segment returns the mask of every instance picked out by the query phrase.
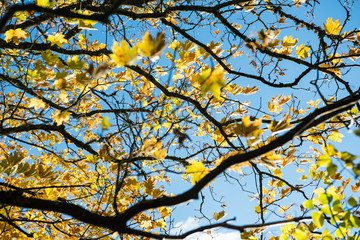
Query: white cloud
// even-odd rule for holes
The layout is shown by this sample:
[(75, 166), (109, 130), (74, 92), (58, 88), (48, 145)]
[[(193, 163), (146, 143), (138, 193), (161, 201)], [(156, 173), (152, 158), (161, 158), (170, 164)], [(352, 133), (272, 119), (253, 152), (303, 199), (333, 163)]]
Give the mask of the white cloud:
[[(230, 231), (220, 228), (216, 228), (218, 229), (211, 229), (210, 231), (206, 231), (197, 233), (195, 233), (185, 238), (185, 240), (239, 240), (241, 239), (240, 234), (238, 231)], [(176, 224), (174, 229), (171, 230), (171, 234), (181, 234), (194, 229), (201, 226), (199, 219), (193, 218), (194, 217), (189, 217), (189, 218), (182, 222), (180, 222)]]

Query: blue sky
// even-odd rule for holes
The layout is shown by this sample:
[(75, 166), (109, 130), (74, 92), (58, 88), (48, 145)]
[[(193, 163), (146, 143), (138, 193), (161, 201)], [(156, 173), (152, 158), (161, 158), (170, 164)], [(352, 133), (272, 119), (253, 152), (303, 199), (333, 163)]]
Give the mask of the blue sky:
[[(257, 200), (250, 201), (247, 193), (242, 191), (240, 186), (234, 181), (231, 183), (223, 183), (227, 180), (223, 176), (219, 176), (211, 185), (215, 190), (217, 199), (221, 199), (226, 205), (225, 212), (229, 214), (221, 220), (230, 219), (237, 216), (236, 222), (232, 222), (240, 225), (258, 222), (258, 217), (254, 212), (254, 208), (257, 204)], [(262, 105), (266, 104), (269, 99), (277, 94), (289, 95), (294, 93), (298, 97), (302, 97), (301, 104), (304, 108), (308, 105), (305, 103), (313, 98), (314, 101), (320, 97), (316, 93), (314, 88), (309, 89), (309, 81), (316, 78), (317, 73), (312, 73), (297, 87), (307, 89), (305, 90), (296, 91), (292, 89), (271, 89), (256, 82), (254, 80), (242, 78), (240, 80), (242, 86), (252, 86), (256, 85), (260, 89), (259, 94), (245, 97), (252, 101), (252, 106), (260, 105), (259, 98), (260, 94), (262, 98)], [(184, 208), (177, 207), (174, 213), (174, 218), (180, 220), (183, 226), (181, 227), (182, 231), (190, 230), (193, 227), (210, 223), (204, 218), (200, 220), (189, 217), (193, 215), (200, 217), (199, 207), (202, 200), (192, 201), (192, 202)], [(314, 22), (322, 27), (328, 18), (332, 17), (334, 21), (337, 19), (344, 21), (346, 12), (340, 7), (338, 2), (334, 0), (325, 1), (321, 1), (321, 5), (316, 8)], [(360, 140), (357, 136), (350, 131), (345, 130), (341, 132), (345, 137), (342, 139), (342, 143), (328, 142), (335, 146), (340, 151), (347, 151), (356, 155), (360, 155), (360, 150), (358, 147)], [(294, 33), (293, 29), (284, 29), (278, 39), (281, 39), (286, 35), (293, 35), (293, 37), (299, 39), (299, 43), (312, 44), (318, 41), (310, 31), (302, 30)], [(296, 172), (296, 167), (292, 166), (287, 166), (284, 170), (284, 178), (295, 185), (303, 183), (299, 179), (304, 173), (300, 173)], [(360, 15), (355, 13), (360, 12), (360, 4), (357, 2), (352, 10), (352, 15), (349, 22), (346, 27), (347, 30), (357, 30), (360, 26)], [(207, 215), (211, 217), (213, 212), (222, 211), (221, 204), (211, 201), (207, 201), (203, 205), (203, 210)], [(239, 234), (233, 231), (221, 230), (214, 235), (216, 239), (229, 239), (233, 240), (240, 239)], [(256, 192), (254, 176), (239, 179), (242, 185), (246, 185), (246, 189)], [(356, 91), (358, 86), (358, 77), (359, 73), (356, 69), (350, 72), (345, 78), (352, 82)], [(172, 183), (172, 193), (180, 193), (190, 186), (187, 185)], [(197, 36), (204, 43), (208, 43), (212, 36), (205, 31)], [(302, 199), (290, 211), (295, 217), (301, 215), (300, 206)], [(189, 237), (186, 239), (210, 239), (208, 234), (203, 234)], [(241, 61), (229, 59), (235, 66), (239, 66), (243, 69), (248, 69), (248, 66), (244, 66)], [(291, 78), (293, 75), (291, 69), (298, 70), (298, 66), (292, 65), (287, 72), (287, 77)], [(313, 153), (307, 146), (300, 149), (310, 157)], [(208, 188), (202, 191), (206, 199), (211, 198), (210, 189)], [(329, 97), (334, 94), (333, 87), (329, 84), (329, 89), (325, 92)], [(267, 221), (278, 219), (274, 214), (266, 214)], [(297, 198), (293, 196), (288, 201), (284, 201), (289, 207)], [(313, 188), (308, 188), (307, 196), (311, 196)], [(253, 28), (248, 32), (255, 31), (259, 31), (260, 29)], [(278, 233), (280, 232), (273, 228), (268, 230)], [(348, 191), (348, 196), (355, 195), (350, 191)], [(320, 71), (321, 78), (325, 75)], [(199, 140), (195, 137), (191, 137), (196, 141)], [(301, 12), (301, 8), (295, 10)], [(302, 17), (300, 13), (295, 15)], [(351, 173), (346, 176), (352, 177)], [(302, 19), (307, 19), (305, 15)], [(220, 115), (217, 119), (221, 119)]]

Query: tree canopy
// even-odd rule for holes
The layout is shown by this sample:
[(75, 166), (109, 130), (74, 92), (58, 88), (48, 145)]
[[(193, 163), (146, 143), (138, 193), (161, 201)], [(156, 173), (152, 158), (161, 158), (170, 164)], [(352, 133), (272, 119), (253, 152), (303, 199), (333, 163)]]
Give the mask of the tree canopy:
[[(239, 239), (359, 239), (360, 217), (359, 207), (360, 165), (357, 156), (360, 89), (359, 79), (360, 35), (359, 3), (351, 0), (196, 0), (56, 0), (16, 1), (1, 1), (0, 76), (0, 239), (180, 239), (211, 235), (214, 230), (235, 232)], [(184, 215), (202, 220), (200, 225), (181, 230)], [(229, 203), (239, 196), (243, 198), (235, 204)]]

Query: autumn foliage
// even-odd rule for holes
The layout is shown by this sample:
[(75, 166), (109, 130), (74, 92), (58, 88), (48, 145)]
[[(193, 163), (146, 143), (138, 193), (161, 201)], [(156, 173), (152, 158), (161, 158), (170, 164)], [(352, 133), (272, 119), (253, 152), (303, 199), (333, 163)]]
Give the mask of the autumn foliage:
[[(219, 0), (215, 1), (171, 0), (58, 1), (38, 0), (33, 2), (12, 0), (1, 2), (0, 74), (0, 239), (204, 239), (226, 231), (236, 232), (239, 239), (301, 240), (310, 239), (360, 239), (359, 159), (357, 146), (360, 142), (359, 102), (360, 96), (359, 74), (360, 40), (360, 5), (357, 1), (279, 0)], [(187, 217), (199, 220), (199, 224), (185, 230), (181, 225)], [(233, 204), (235, 198), (243, 199)]]

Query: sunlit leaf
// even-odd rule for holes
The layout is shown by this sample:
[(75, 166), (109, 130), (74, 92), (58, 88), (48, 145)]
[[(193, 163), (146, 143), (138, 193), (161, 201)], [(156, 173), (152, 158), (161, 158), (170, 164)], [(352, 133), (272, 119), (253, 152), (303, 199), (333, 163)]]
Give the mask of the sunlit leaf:
[(289, 36), (285, 36), (282, 41), (282, 43), (281, 41), (282, 46), (287, 47), (294, 47), (298, 41), (298, 39), (293, 39), (293, 37), (291, 36), (287, 37)]
[(295, 228), (295, 232), (291, 234), (296, 240), (308, 240), (308, 238), (306, 232), (302, 230), (297, 228), (296, 230)]
[(53, 5), (51, 1), (50, 3), (50, 0), (36, 0), (36, 4), (39, 6), (47, 8), (52, 6)]
[(109, 122), (109, 117), (104, 117), (102, 120), (101, 124), (102, 130), (106, 130), (113, 125)]
[(27, 38), (28, 34), (20, 28), (18, 28), (14, 30), (14, 29), (7, 30), (4, 35), (5, 35), (5, 40), (6, 42), (10, 42), (10, 41), (17, 45), (19, 45), (20, 41), (24, 41)]
[(323, 225), (324, 219), (325, 219), (322, 213), (323, 212), (315, 212), (315, 210), (312, 214), (312, 218), (314, 221), (314, 222), (318, 228), (321, 228)]
[(350, 206), (355, 207), (358, 205), (356, 198), (352, 197), (348, 199), (348, 202)]
[(51, 46), (56, 45), (59, 47), (62, 47), (63, 45), (68, 43), (68, 41), (63, 34), (59, 33), (54, 34), (56, 35), (50, 35), (46, 38), (50, 41), (51, 45)]
[(112, 49), (114, 53), (115, 54), (110, 54), (110, 56), (113, 60), (116, 64), (117, 63), (119, 67), (127, 65), (133, 65), (137, 62), (138, 58), (138, 55), (139, 51), (137, 47), (133, 47), (130, 49), (126, 41), (122, 40), (119, 47), (118, 42), (114, 42), (113, 48)]
[(165, 38), (165, 34), (161, 32), (158, 32), (156, 38), (153, 38), (150, 33), (146, 33), (143, 39), (143, 41), (138, 43), (137, 45), (139, 49), (140, 49), (143, 56), (150, 57), (152, 61), (154, 61), (158, 60), (163, 51), (166, 47)]
[(30, 107), (34, 107), (36, 109), (34, 110), (39, 110), (40, 108), (44, 109), (46, 108), (46, 104), (40, 99), (38, 98), (32, 98), (30, 101), (29, 105)]
[(338, 35), (342, 28), (340, 25), (340, 21), (339, 19), (334, 22), (332, 18), (328, 18), (326, 24), (324, 24), (324, 27), (325, 31), (327, 34)]
[(226, 211), (221, 211), (219, 212), (215, 212), (213, 215), (214, 219), (217, 221), (224, 217), (226, 215), (225, 212)]
[(222, 68), (218, 67), (214, 69), (207, 69), (203, 71), (202, 72), (199, 76), (198, 82), (201, 86), (201, 90), (203, 94), (205, 94), (210, 91), (212, 92), (214, 96), (217, 100), (221, 100), (220, 93), (221, 88), (225, 86), (224, 71)]
[(190, 165), (186, 167), (186, 173), (192, 176), (191, 182), (194, 184), (195, 184), (199, 181), (206, 175), (209, 170), (206, 168), (205, 167), (203, 163), (198, 161), (189, 161)]
[(57, 112), (53, 117), (53, 119), (56, 124), (57, 125), (61, 125), (66, 122), (69, 121), (71, 113), (66, 111), (64, 112), (57, 111)]
[(310, 56), (309, 50), (310, 52), (310, 47), (305, 47), (305, 45), (303, 44), (297, 47), (296, 48), (296, 53), (298, 54), (298, 58), (303, 59), (304, 59)]
[(320, 193), (319, 199), (322, 204), (329, 204), (331, 201), (332, 203), (333, 197), (331, 194), (326, 193), (322, 193), (321, 195)]
[(305, 207), (309, 209), (314, 209), (313, 202), (311, 199), (306, 200), (303, 204), (304, 206)]

